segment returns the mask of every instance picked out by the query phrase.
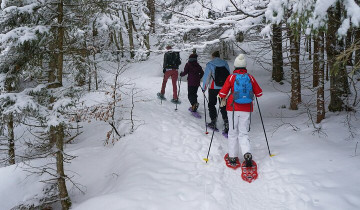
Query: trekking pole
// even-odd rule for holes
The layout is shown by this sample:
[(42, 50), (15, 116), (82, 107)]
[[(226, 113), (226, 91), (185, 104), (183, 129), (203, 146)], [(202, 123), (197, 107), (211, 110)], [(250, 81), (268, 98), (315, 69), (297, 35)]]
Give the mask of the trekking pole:
[(206, 109), (205, 100), (205, 96), (204, 99), (204, 106), (205, 120), (205, 127), (206, 129), (205, 134), (206, 134), (210, 133), (207, 131), (206, 118)]
[(271, 154), (267, 138), (264, 125), (262, 117), (261, 112), (258, 101), (257, 97), (256, 96), (256, 100), (259, 111), (260, 116), (264, 132), (266, 141), (267, 142), (267, 146), (269, 153), (270, 157), (274, 156), (276, 156)]
[(180, 93), (181, 81), (181, 76), (178, 82), (178, 92), (177, 96), (178, 102), (177, 101), (175, 111), (179, 110), (177, 108), (177, 107), (179, 100)]
[(201, 89), (203, 93), (204, 97), (204, 107), (205, 121), (205, 127), (206, 129), (205, 134), (206, 134), (210, 133), (207, 131), (206, 118), (206, 111), (205, 98), (207, 100), (206, 96), (205, 95), (205, 91), (203, 90), (201, 86), (199, 86)]
[(209, 103), (209, 102), (205, 94), (204, 88), (203, 90), (201, 86), (199, 86), (201, 89), (203, 93), (204, 97), (204, 100), (205, 98), (208, 103)]
[[(213, 139), (215, 131), (215, 128), (212, 133), (211, 141), (209, 147), (207, 155), (207, 157), (202, 160), (205, 160), (207, 164), (208, 160), (209, 154)], [(217, 119), (219, 114), (220, 108), (220, 102), (221, 102), (219, 98), (219, 108), (217, 112)]]

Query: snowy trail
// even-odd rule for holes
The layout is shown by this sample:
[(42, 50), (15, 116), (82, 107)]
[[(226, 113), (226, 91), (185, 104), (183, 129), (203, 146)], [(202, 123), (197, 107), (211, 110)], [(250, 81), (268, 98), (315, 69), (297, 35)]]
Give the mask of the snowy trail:
[[(268, 156), (263, 134), (258, 132), (253, 139), (254, 154), (260, 165), (259, 170), (260, 175), (258, 180), (250, 184), (243, 181), (240, 176), (241, 170), (235, 171), (226, 167), (223, 160), (227, 147), (226, 140), (219, 132), (215, 132), (208, 165), (202, 160), (206, 156), (212, 133), (210, 129), (208, 135), (205, 134), (204, 109), (202, 103), (198, 111), (202, 115), (201, 119), (193, 118), (188, 110), (189, 105), (187, 98), (187, 82), (182, 82), (180, 98), (182, 102), (175, 112), (175, 105), (170, 103), (171, 95), (171, 81), (167, 82), (166, 101), (155, 100), (146, 104), (148, 110), (151, 110), (150, 115), (146, 121), (146, 128), (159, 135), (149, 138), (154, 143), (149, 147), (153, 147), (151, 156), (155, 159), (161, 159), (165, 161), (163, 168), (152, 171), (151, 175), (154, 179), (152, 184), (154, 188), (161, 186), (160, 190), (168, 193), (175, 194), (178, 200), (173, 202), (171, 206), (183, 206), (184, 209), (270, 209), (290, 209), (290, 205), (299, 210), (294, 204), (298, 203), (299, 197), (307, 197), (300, 190), (292, 186), (289, 180), (283, 179), (284, 174), (272, 170), (274, 163)], [(154, 83), (160, 88), (161, 78), (154, 78), (158, 82), (150, 82), (148, 87), (142, 87), (149, 90), (146, 96), (153, 99), (156, 95), (156, 88), (152, 87)], [(254, 121), (252, 130), (262, 131), (258, 122)], [(203, 97), (199, 91), (199, 102), (203, 102)], [(218, 122), (218, 128), (222, 129), (222, 122)], [(167, 209), (163, 205), (158, 209)], [(165, 198), (159, 198), (166, 203)]]
[[(190, 105), (187, 98), (187, 85), (185, 77), (181, 85), (180, 104), (176, 112), (174, 104), (170, 102), (172, 89), (171, 81), (168, 81), (165, 96), (169, 99), (162, 102), (155, 96), (160, 89), (162, 79), (161, 64), (163, 55), (158, 55), (145, 62), (131, 64), (128, 71), (122, 76), (135, 82), (138, 88), (142, 89), (141, 96), (144, 100), (136, 104), (134, 117), (144, 123), (133, 134), (125, 136), (113, 145), (104, 145), (104, 140), (109, 127), (105, 122), (82, 122), (84, 132), (71, 144), (66, 146), (66, 152), (77, 157), (66, 168), (67, 172), (85, 193), (83, 195), (69, 183), (69, 190), (73, 205), (72, 210), (198, 210), (336, 210), (340, 209), (357, 210), (360, 206), (360, 181), (358, 177), (360, 170), (359, 164), (360, 156), (353, 156), (353, 142), (344, 140), (346, 136), (346, 126), (338, 126), (343, 116), (338, 115), (327, 116), (336, 123), (326, 122), (322, 125), (324, 134), (317, 134), (309, 124), (308, 116), (282, 107), (288, 104), (288, 95), (277, 90), (290, 88), (271, 83), (269, 73), (254, 66), (248, 66), (264, 91), (264, 95), (259, 100), (271, 150), (275, 157), (269, 157), (257, 106), (253, 112), (250, 136), (253, 156), (258, 165), (259, 178), (252, 183), (244, 182), (240, 176), (241, 170), (234, 170), (226, 167), (223, 157), (227, 152), (227, 141), (219, 132), (215, 132), (208, 163), (203, 160), (207, 155), (212, 132), (205, 134), (203, 95), (198, 91), (199, 110), (202, 119), (194, 118), (188, 110)], [(0, 209), (8, 209), (36, 194), (33, 183), (40, 183), (34, 178), (22, 181), (26, 175), (21, 168), (11, 167), (0, 168), (0, 178), (3, 182), (4, 189), (0, 189)], [(97, 93), (90, 93), (88, 100), (99, 100)], [(223, 121), (219, 119), (217, 127), (221, 130)], [(41, 184), (34, 186), (40, 189)]]
[[(269, 157), (260, 121), (257, 112), (253, 113), (252, 131), (250, 135), (252, 142), (254, 156), (259, 165), (259, 179), (250, 184), (241, 179), (241, 170), (233, 170), (226, 167), (223, 158), (227, 151), (226, 139), (219, 132), (215, 132), (208, 163), (203, 160), (207, 155), (212, 133), (210, 129), (208, 135), (205, 134), (203, 96), (200, 90), (198, 91), (199, 111), (202, 117), (201, 119), (194, 118), (188, 110), (189, 104), (187, 97), (187, 84), (184, 78), (181, 87), (180, 99), (182, 102), (175, 112), (175, 105), (170, 102), (172, 90), (171, 81), (168, 81), (165, 95), (167, 100), (161, 101), (155, 97), (159, 91), (162, 80), (161, 75), (156, 71), (149, 71), (144, 73), (143, 77), (137, 77), (137, 82), (144, 91), (143, 96), (151, 101), (137, 105), (138, 115), (146, 122), (133, 135), (129, 136), (127, 142), (116, 142), (115, 149), (119, 147), (125, 161), (135, 162), (135, 167), (120, 165), (112, 167), (112, 173), (119, 174), (126, 170), (125, 177), (118, 176), (125, 180), (116, 183), (117, 187), (108, 187), (101, 190), (101, 194), (115, 194), (117, 198), (105, 197), (113, 205), (108, 209), (167, 209), (171, 208), (182, 209), (219, 210), (225, 209), (234, 210), (240, 209), (244, 210), (249, 209), (306, 209), (304, 204), (310, 200), (301, 187), (293, 186), (292, 180), (287, 180), (286, 176), (296, 173), (296, 169), (282, 169), (287, 173), (282, 173), (275, 158)], [(95, 197), (82, 203), (74, 209), (79, 210), (97, 209), (97, 203), (103, 203), (100, 197)], [(222, 130), (222, 121), (218, 120), (218, 128)], [(125, 207), (118, 207), (125, 203)], [(131, 154), (127, 151), (136, 151)], [(157, 65), (155, 60), (153, 65)], [(113, 160), (113, 164), (117, 161)]]

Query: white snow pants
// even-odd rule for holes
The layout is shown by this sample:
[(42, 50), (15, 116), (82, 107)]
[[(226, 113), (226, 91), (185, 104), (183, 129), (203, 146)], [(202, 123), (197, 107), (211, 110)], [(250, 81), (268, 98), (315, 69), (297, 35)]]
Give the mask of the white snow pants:
[(235, 111), (234, 114), (234, 125), (233, 122), (233, 112), (231, 111), (227, 111), (228, 115), (229, 124), (228, 139), (228, 145), (229, 157), (239, 157), (239, 150), (241, 150), (243, 155), (248, 152), (250, 153), (250, 143), (248, 135), (249, 124), (250, 118), (250, 112)]

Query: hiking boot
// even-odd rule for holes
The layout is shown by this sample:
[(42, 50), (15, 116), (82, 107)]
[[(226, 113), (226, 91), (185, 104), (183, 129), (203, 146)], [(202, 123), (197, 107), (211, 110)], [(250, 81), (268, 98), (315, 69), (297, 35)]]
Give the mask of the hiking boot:
[(161, 98), (159, 99), (164, 100), (165, 98), (163, 94), (159, 93), (157, 93), (158, 98)]
[(216, 120), (212, 120), (211, 122), (206, 125), (210, 128), (210, 129), (217, 130), (216, 125)]
[(237, 162), (236, 164), (236, 157), (228, 157), (229, 162), (231, 166), (236, 166)]
[(177, 99), (171, 99), (171, 102), (175, 104), (180, 104), (180, 101)]
[(251, 153), (246, 153), (245, 155), (244, 153), (245, 165), (247, 167), (252, 167), (252, 157)]
[(192, 110), (192, 112), (196, 112), (198, 108), (199, 104), (200, 103), (196, 103), (194, 104), (193, 104), (191, 108)]

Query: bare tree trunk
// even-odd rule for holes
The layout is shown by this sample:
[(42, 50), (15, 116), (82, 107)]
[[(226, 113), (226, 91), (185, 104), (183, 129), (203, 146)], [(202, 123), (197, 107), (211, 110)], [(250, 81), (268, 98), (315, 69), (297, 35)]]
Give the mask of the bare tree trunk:
[(64, 142), (64, 130), (63, 125), (59, 125), (55, 128), (56, 132), (56, 146), (57, 150), (56, 155), (56, 164), (58, 177), (57, 181), (58, 185), (59, 194), (61, 201), (62, 210), (66, 210), (70, 209), (71, 205), (71, 201), (69, 195), (68, 197), (68, 193), (65, 180), (66, 177), (64, 171), (64, 164), (63, 166), (64, 160), (63, 152), (64, 150), (63, 146)]
[(133, 58), (134, 58), (135, 54), (134, 49), (133, 30), (133, 20), (131, 12), (131, 8), (129, 7), (127, 8), (128, 12), (128, 33), (130, 49), (130, 57)]
[(344, 92), (344, 88), (343, 86), (341, 69), (340, 65), (334, 65), (336, 57), (340, 54), (339, 50), (340, 46), (335, 35), (340, 25), (340, 6), (338, 1), (336, 6), (331, 7), (328, 11), (328, 15), (329, 19), (328, 23), (327, 40), (326, 47), (327, 57), (327, 61), (329, 66), (330, 72), (330, 98), (329, 111), (335, 112), (336, 111), (342, 111), (344, 107), (343, 108), (344, 102), (343, 104), (342, 96)]
[(299, 27), (294, 30), (299, 30), (296, 34), (288, 25), (288, 32), (290, 40), (290, 54), (291, 74), (291, 78), (292, 82), (291, 89), (291, 94), (290, 109), (292, 110), (296, 110), (298, 109), (298, 105), (301, 101), (301, 91), (300, 72), (300, 68), (299, 64), (300, 58), (299, 59), (300, 51), (300, 32)]
[[(84, 86), (86, 83), (86, 66), (84, 64), (86, 60), (87, 54), (88, 53), (84, 50), (80, 50), (79, 53), (80, 53), (79, 60), (78, 62), (77, 60), (77, 69), (78, 71), (76, 77), (77, 86)], [(87, 49), (86, 44), (86, 42), (85, 41), (83, 45), (84, 49)]]
[[(69, 210), (71, 206), (71, 201), (69, 197), (65, 181), (65, 175), (63, 163), (64, 163), (64, 158), (63, 154), (64, 150), (63, 148), (64, 136), (64, 128), (62, 123), (54, 128), (56, 140), (56, 146), (57, 150), (56, 155), (56, 164), (58, 177), (57, 182), (59, 193), (59, 198), (61, 202), (62, 210)], [(59, 0), (58, 7), (58, 20), (57, 43), (57, 50), (58, 54), (57, 61), (57, 81), (60, 86), (62, 86), (63, 68), (63, 64), (64, 58), (63, 60), (64, 52), (63, 54), (64, 36), (64, 28), (63, 24), (64, 12), (64, 0)]]
[(124, 42), (122, 33), (122, 29), (120, 27), (119, 34), (119, 40), (121, 53), (121, 57), (124, 57)]
[(57, 49), (58, 53), (57, 62), (57, 73), (56, 77), (57, 81), (59, 84), (59, 86), (62, 86), (63, 66), (63, 60), (64, 52), (63, 54), (64, 36), (64, 22), (63, 24), (64, 13), (63, 8), (64, 10), (64, 5), (63, 0), (59, 0), (58, 9), (58, 25), (57, 44)]
[(311, 60), (312, 58), (312, 38), (311, 33), (308, 37), (308, 48), (309, 58), (307, 59)]
[(319, 70), (320, 66), (319, 55), (321, 43), (320, 44), (321, 39), (318, 34), (313, 36), (314, 40), (314, 44), (313, 61), (313, 86), (314, 88), (318, 86), (319, 82)]
[(14, 123), (13, 116), (11, 113), (8, 118), (7, 126), (8, 134), (8, 141), (9, 145), (8, 149), (9, 163), (11, 165), (15, 164), (15, 146), (14, 129)]
[(283, 61), (282, 42), (282, 31), (281, 24), (278, 25), (274, 24), (272, 29), (273, 33), (272, 42), (272, 48), (273, 52), (272, 57), (273, 66), (272, 75), (272, 79), (276, 81), (277, 82), (281, 82), (283, 79), (283, 73), (284, 75), (283, 68)]
[[(351, 47), (352, 43), (352, 35), (353, 29), (351, 26), (347, 33), (346, 40), (346, 46), (345, 50), (347, 50)], [(351, 52), (349, 57), (347, 61), (347, 65), (352, 66), (353, 64), (352, 60), (353, 58), (353, 53)]]
[(145, 47), (146, 45), (147, 53), (146, 52), (147, 56), (150, 56), (150, 35), (148, 34), (146, 34), (144, 38), (145, 40)]
[[(15, 147), (14, 120), (13, 115), (11, 112), (7, 117), (7, 121), (8, 141), (8, 156), (9, 164), (11, 165), (15, 164)], [(16, 73), (20, 68), (17, 64), (15, 67), (16, 72), (11, 73), (8, 75), (6, 77), (4, 85), (5, 86), (5, 90), (7, 93), (11, 93), (15, 91), (15, 87), (14, 84), (16, 81), (15, 75), (17, 75), (17, 73)]]
[(152, 30), (152, 33), (155, 33), (155, 0), (147, 0), (147, 6), (149, 11), (149, 15), (151, 23), (150, 26)]
[[(317, 121), (315, 122), (320, 123), (324, 118), (325, 120), (325, 108), (324, 89), (324, 70), (325, 66), (324, 59), (324, 45), (325, 47), (324, 38), (324, 33), (322, 32), (316, 36), (316, 41), (314, 38), (314, 44), (318, 42), (318, 48), (320, 49), (316, 50), (319, 52), (318, 60), (319, 58), (319, 68), (317, 72), (318, 83), (317, 96)], [(315, 61), (315, 45), (314, 47), (314, 63)]]

